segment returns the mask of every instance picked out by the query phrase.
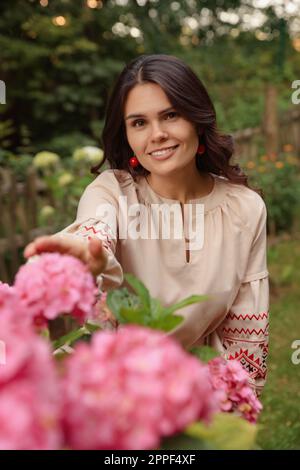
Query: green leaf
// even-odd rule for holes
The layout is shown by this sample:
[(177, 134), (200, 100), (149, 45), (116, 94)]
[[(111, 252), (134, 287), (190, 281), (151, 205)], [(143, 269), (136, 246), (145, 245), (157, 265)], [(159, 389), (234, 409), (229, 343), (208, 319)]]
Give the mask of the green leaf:
[(147, 311), (150, 312), (150, 295), (148, 290), (142, 282), (133, 275), (129, 273), (125, 274), (124, 273), (124, 277), (127, 282), (131, 285), (138, 295), (140, 299), (141, 302)]
[(202, 440), (208, 443), (213, 449), (224, 450), (250, 450), (254, 448), (257, 429), (256, 425), (252, 424), (240, 417), (231, 413), (219, 413), (215, 415), (211, 424), (207, 426), (200, 422), (193, 424), (186, 429), (185, 432), (188, 436)]
[(87, 322), (86, 321), (85, 326), (89, 333), (91, 333), (91, 334), (99, 330), (102, 330), (102, 327), (100, 325), (92, 323)]
[(71, 332), (67, 334), (52, 342), (52, 345), (54, 349), (55, 350), (63, 346), (64, 345), (70, 345), (82, 337), (88, 334), (90, 334), (88, 330), (84, 327), (81, 327), (81, 328)]
[(115, 316), (119, 323), (135, 323), (147, 326), (149, 322), (150, 318), (150, 310), (147, 310), (141, 302), (139, 297), (134, 294), (130, 293), (125, 287), (121, 289), (117, 289), (109, 292), (107, 296), (107, 304), (110, 309)]
[(169, 307), (165, 310), (167, 314), (170, 314), (186, 306), (196, 303), (201, 302), (210, 298), (206, 295), (200, 295), (202, 296), (196, 295), (192, 295)]
[(135, 291), (137, 295), (129, 292), (127, 288), (116, 289), (108, 292), (107, 299), (107, 304), (109, 308), (115, 316), (119, 323), (133, 323), (164, 331), (169, 331), (175, 328), (183, 321), (183, 317), (178, 315), (174, 315), (175, 311), (188, 305), (205, 300), (207, 296), (201, 296), (193, 295), (167, 308), (163, 307), (159, 299), (152, 298), (148, 290), (143, 283), (130, 273), (127, 273), (123, 276)]
[(157, 319), (153, 319), (149, 324), (148, 326), (154, 329), (156, 329), (161, 330), (166, 332), (171, 330), (178, 326), (182, 321), (183, 321), (184, 317), (177, 315), (168, 315), (168, 316)]
[(136, 324), (145, 325), (145, 317), (143, 314), (144, 312), (143, 307), (137, 308), (131, 308), (121, 307), (120, 313), (125, 323), (129, 323)]
[(194, 355), (203, 362), (206, 363), (213, 359), (214, 358), (220, 356), (220, 354), (214, 349), (209, 346), (205, 345), (205, 346), (198, 347), (194, 347), (189, 350), (190, 353)]
[(151, 318), (155, 319), (159, 319), (164, 313), (165, 309), (162, 305), (159, 299), (151, 298), (150, 299), (150, 304)]
[(116, 289), (108, 292), (106, 302), (109, 308), (115, 316), (117, 320), (121, 323), (126, 322), (122, 316), (121, 311), (122, 308), (134, 308), (139, 307), (140, 304), (137, 297), (129, 292), (127, 288), (122, 288), (120, 289)]

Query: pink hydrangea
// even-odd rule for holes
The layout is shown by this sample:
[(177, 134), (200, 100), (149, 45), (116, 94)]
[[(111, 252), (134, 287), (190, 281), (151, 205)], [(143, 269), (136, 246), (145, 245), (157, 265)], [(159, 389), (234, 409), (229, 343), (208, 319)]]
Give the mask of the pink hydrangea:
[(41, 338), (34, 334), (29, 325), (23, 324), (21, 329), (14, 315), (0, 315), (0, 338), (4, 355), (0, 364), (0, 449), (24, 450), (39, 449), (58, 449), (61, 445), (59, 385), (49, 345)]
[(17, 326), (20, 328), (29, 326), (31, 322), (27, 315), (24, 315), (25, 311), (17, 292), (15, 288), (8, 285), (0, 282), (0, 318), (4, 322), (5, 317), (9, 322), (14, 321), (16, 328)]
[(74, 449), (129, 449), (152, 449), (158, 447), (161, 438), (181, 431), (188, 425), (197, 420), (208, 421), (218, 405), (214, 392), (210, 383), (208, 367), (202, 364), (198, 359), (184, 351), (178, 343), (161, 332), (133, 325), (121, 327), (117, 332), (106, 331), (98, 332), (93, 336), (91, 344), (82, 343), (77, 346), (73, 355), (67, 359), (63, 388), (64, 406), (63, 425), (66, 441), (66, 445)]
[(40, 255), (38, 259), (22, 266), (18, 272), (15, 281), (15, 287), (20, 297), (23, 306), (31, 317), (36, 325), (47, 326), (47, 321), (55, 318), (59, 315), (65, 313), (71, 314), (81, 324), (92, 315), (92, 308), (95, 301), (96, 287), (92, 276), (85, 265), (80, 260), (68, 255), (63, 255), (56, 253), (48, 253)]
[(249, 376), (247, 372), (237, 360), (228, 360), (228, 361), (221, 357), (218, 357), (208, 362), (211, 376), (211, 381), (213, 388), (217, 391), (222, 392), (220, 403), (221, 409), (223, 411), (235, 412), (250, 422), (255, 423), (262, 408), (262, 406), (249, 384)]
[(118, 327), (119, 323), (109, 308), (106, 302), (107, 298), (107, 292), (102, 292), (99, 299), (95, 304), (93, 310), (93, 315), (92, 319), (103, 329), (107, 329), (114, 330)]
[(0, 282), (0, 315), (5, 315), (9, 314), (9, 315), (16, 310), (18, 310), (19, 305), (18, 302), (19, 300), (16, 292), (14, 288), (5, 283)]

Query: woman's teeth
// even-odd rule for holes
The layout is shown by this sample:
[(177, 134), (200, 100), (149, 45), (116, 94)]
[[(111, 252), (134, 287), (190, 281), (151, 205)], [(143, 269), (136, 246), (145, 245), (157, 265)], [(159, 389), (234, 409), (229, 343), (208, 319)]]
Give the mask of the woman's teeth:
[(151, 153), (152, 156), (161, 156), (166, 155), (175, 149), (175, 147), (178, 147), (176, 146), (172, 146), (174, 147), (170, 147), (166, 149), (154, 152)]

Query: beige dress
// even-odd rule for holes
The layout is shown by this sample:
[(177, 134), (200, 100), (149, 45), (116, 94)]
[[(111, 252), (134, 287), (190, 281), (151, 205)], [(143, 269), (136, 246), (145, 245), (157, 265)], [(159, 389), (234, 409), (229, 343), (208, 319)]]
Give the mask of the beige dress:
[[(190, 295), (210, 295), (208, 300), (178, 310), (178, 314), (184, 315), (184, 322), (170, 333), (185, 346), (209, 344), (218, 350), (228, 359), (238, 359), (251, 376), (251, 383), (259, 394), (265, 382), (268, 345), (268, 324), (269, 294), (268, 273), (266, 261), (266, 206), (258, 194), (244, 186), (230, 183), (227, 179), (214, 175), (214, 188), (208, 196), (189, 201), (189, 210), (182, 210), (179, 202), (156, 194), (144, 177), (139, 177), (136, 183), (127, 172), (120, 170), (104, 170), (85, 190), (80, 200), (76, 220), (59, 234), (88, 238), (95, 235), (102, 239), (110, 259), (105, 271), (98, 279), (100, 288), (104, 291), (123, 285), (123, 273), (132, 273), (144, 283), (153, 297), (159, 298), (164, 305), (168, 306)], [(192, 246), (186, 239), (186, 233), (179, 238), (171, 231), (164, 239), (160, 227), (153, 238), (139, 231), (151, 219), (153, 207), (162, 207), (180, 209), (180, 213), (170, 211), (171, 229), (178, 223), (178, 214), (182, 214), (182, 228), (197, 222), (203, 234), (203, 241), (189, 250), (189, 260), (186, 251)], [(136, 215), (128, 216), (128, 208), (140, 207), (140, 226)], [(132, 231), (126, 229), (126, 220)], [(196, 206), (200, 208), (198, 213), (194, 210)], [(106, 213), (102, 208), (108, 208)]]

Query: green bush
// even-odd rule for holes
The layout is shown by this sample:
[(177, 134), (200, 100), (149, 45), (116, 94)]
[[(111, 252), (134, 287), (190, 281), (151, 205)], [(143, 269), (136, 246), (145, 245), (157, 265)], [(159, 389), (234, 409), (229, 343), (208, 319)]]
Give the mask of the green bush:
[(269, 156), (265, 155), (258, 158), (257, 161), (249, 161), (246, 165), (248, 173), (250, 177), (250, 182), (254, 186), (262, 189), (268, 212), (268, 232), (273, 235), (283, 232), (290, 232), (295, 222), (296, 210), (300, 202), (300, 185), (299, 159), (292, 155), (292, 146), (286, 144), (284, 152), (280, 153), (278, 156), (274, 155)]

